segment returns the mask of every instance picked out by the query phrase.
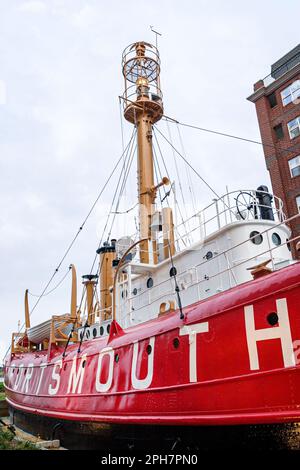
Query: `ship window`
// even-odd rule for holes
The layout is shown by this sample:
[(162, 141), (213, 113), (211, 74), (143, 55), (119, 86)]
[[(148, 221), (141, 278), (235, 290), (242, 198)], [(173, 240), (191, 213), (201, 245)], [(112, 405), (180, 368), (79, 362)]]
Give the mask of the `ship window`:
[(138, 293), (137, 288), (134, 288), (132, 293), (134, 294), (132, 295), (137, 295), (137, 291)]
[(152, 277), (148, 278), (147, 283), (147, 288), (152, 288), (154, 283), (152, 278), (150, 278)]
[(117, 353), (115, 356), (115, 362), (118, 363), (119, 361), (119, 356)]
[(256, 231), (252, 231), (250, 234), (250, 238), (252, 243), (256, 245), (258, 245), (262, 243), (263, 241), (263, 237), (260, 233)]
[(277, 125), (273, 128), (273, 129), (275, 133), (277, 140), (280, 140), (284, 138), (284, 136), (283, 127), (281, 123)]
[(278, 246), (281, 244), (281, 238), (278, 234), (274, 232), (272, 235), (272, 240), (275, 245)]
[(290, 85), (283, 90), (282, 89), (281, 95), (283, 106), (285, 106), (292, 102), (295, 104), (299, 104), (300, 92), (300, 80), (296, 80)]
[(275, 107), (277, 104), (276, 93), (274, 92), (272, 93), (267, 97), (271, 108)]
[(293, 139), (299, 136), (300, 134), (300, 116), (298, 116), (298, 117), (291, 121), (287, 123), (287, 125), (289, 133), (291, 139)]
[(107, 327), (107, 333), (111, 332), (110, 331), (110, 324), (108, 324)]
[(149, 344), (146, 349), (147, 354), (150, 355), (152, 351), (152, 348), (150, 344)]
[(93, 328), (93, 337), (95, 338), (97, 335), (97, 328)]
[(176, 349), (178, 348), (180, 343), (179, 338), (175, 337), (177, 338), (174, 338), (173, 343), (174, 348)]
[(268, 314), (267, 319), (268, 323), (272, 326), (275, 326), (278, 322), (278, 316), (276, 312), (270, 312), (272, 313)]
[(82, 368), (84, 368), (86, 364), (86, 360), (84, 360), (82, 364)]
[(175, 266), (171, 267), (169, 274), (171, 278), (172, 277), (176, 276), (177, 272), (177, 270)]
[(104, 329), (102, 325), (100, 328), (100, 335), (102, 336), (104, 333)]
[(90, 330), (87, 330), (86, 333), (86, 338), (88, 339), (90, 336)]
[(289, 165), (290, 172), (292, 177), (300, 176), (300, 156), (296, 156), (288, 161)]

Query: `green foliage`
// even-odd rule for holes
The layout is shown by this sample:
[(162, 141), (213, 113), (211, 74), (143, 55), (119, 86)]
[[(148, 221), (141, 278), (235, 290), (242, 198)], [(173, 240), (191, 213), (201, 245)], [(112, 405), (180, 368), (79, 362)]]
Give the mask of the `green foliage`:
[(2, 426), (0, 426), (0, 450), (38, 450), (36, 446), (32, 443), (28, 441), (21, 442), (16, 440), (14, 435), (13, 432), (6, 428)]
[(2, 382), (0, 382), (0, 393), (4, 393), (5, 389), (4, 387), (4, 383)]

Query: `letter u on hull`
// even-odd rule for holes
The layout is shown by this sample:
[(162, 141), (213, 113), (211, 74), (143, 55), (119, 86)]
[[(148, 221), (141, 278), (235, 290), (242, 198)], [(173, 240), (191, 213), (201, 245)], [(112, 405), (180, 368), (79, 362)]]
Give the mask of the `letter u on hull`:
[(149, 344), (152, 349), (148, 355), (147, 376), (143, 379), (138, 379), (136, 375), (137, 361), (138, 360), (139, 342), (135, 341), (133, 345), (133, 356), (131, 372), (131, 380), (133, 388), (139, 390), (147, 389), (151, 384), (153, 377), (154, 352), (155, 337), (151, 337), (149, 340)]

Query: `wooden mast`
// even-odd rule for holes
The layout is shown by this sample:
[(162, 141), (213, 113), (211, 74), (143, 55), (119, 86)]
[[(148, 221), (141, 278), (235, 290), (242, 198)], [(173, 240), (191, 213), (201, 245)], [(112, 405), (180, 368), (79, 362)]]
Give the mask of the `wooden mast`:
[(154, 123), (161, 119), (163, 112), (162, 94), (160, 88), (160, 83), (159, 79), (160, 71), (160, 62), (158, 50), (154, 46), (144, 42), (137, 42), (125, 50), (123, 57), (123, 73), (125, 80), (125, 92), (124, 97), (125, 101), (124, 118), (136, 125), (137, 131), (138, 159), (138, 187), (139, 209), (139, 225), (140, 239), (144, 240), (140, 245), (140, 261), (147, 264), (151, 262), (155, 264), (158, 262), (158, 255), (155, 237), (151, 232), (151, 224), (154, 211), (154, 205), (158, 187), (164, 184), (169, 184), (168, 178), (164, 178), (159, 184), (155, 186), (154, 181), (153, 149), (152, 144), (152, 128)]

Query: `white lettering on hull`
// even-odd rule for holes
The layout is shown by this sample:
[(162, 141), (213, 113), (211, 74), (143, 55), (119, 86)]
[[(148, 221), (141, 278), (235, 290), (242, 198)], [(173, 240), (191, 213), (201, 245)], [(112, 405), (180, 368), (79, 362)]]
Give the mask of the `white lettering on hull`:
[(24, 365), (25, 364), (20, 364), (20, 365), (17, 369), (17, 375), (14, 386), (14, 390), (17, 390), (21, 382), (22, 373)]
[(189, 336), (189, 378), (190, 382), (197, 382), (197, 333), (204, 333), (209, 331), (209, 326), (208, 322), (199, 323), (190, 325), (185, 325), (180, 328), (179, 331), (180, 336), (187, 335)]
[(22, 390), (23, 391), (26, 393), (28, 393), (28, 389), (29, 383), (32, 377), (34, 369), (34, 364), (32, 363), (30, 363), (27, 368), (25, 378), (23, 383)]
[(254, 312), (253, 305), (244, 306), (244, 311), (246, 330), (247, 341), (250, 365), (250, 370), (259, 370), (259, 363), (257, 347), (257, 342), (273, 339), (280, 339), (284, 363), (285, 367), (295, 366), (295, 358), (293, 350), (293, 344), (291, 334), (288, 311), (286, 298), (276, 300), (278, 320), (278, 326), (271, 327), (260, 329), (255, 329)]
[[(96, 379), (95, 383), (97, 392), (107, 392), (111, 387), (113, 378), (114, 356), (114, 351), (111, 347), (107, 347), (102, 350), (99, 354), (97, 372)], [(102, 383), (100, 379), (101, 373), (102, 363), (103, 357), (106, 355), (110, 356), (109, 357), (109, 367), (108, 374), (106, 382)]]
[(45, 369), (47, 367), (47, 363), (43, 363), (39, 365), (41, 370), (38, 384), (36, 392), (36, 395), (38, 395), (40, 390), (40, 388), (42, 381)]
[[(74, 356), (72, 364), (72, 366), (69, 378), (68, 387), (67, 393), (76, 393), (76, 389), (77, 389), (77, 393), (81, 394), (83, 382), (86, 362), (86, 354), (85, 354), (80, 358), (80, 363), (77, 371), (77, 356)], [(85, 364), (83, 364), (84, 362), (85, 360)]]
[(147, 376), (143, 379), (138, 379), (136, 374), (138, 354), (139, 346), (139, 342), (135, 341), (133, 344), (133, 356), (131, 372), (131, 380), (133, 388), (140, 390), (146, 389), (151, 385), (153, 377), (154, 350), (155, 341), (155, 337), (150, 337), (149, 341), (149, 345), (152, 349), (148, 355)]
[[(52, 380), (55, 381), (55, 385), (53, 386), (50, 382), (48, 389), (49, 396), (50, 395), (56, 395), (60, 385), (60, 373), (62, 366), (62, 360), (58, 360), (58, 361), (54, 363), (52, 374)], [(59, 368), (59, 371), (56, 370)]]

